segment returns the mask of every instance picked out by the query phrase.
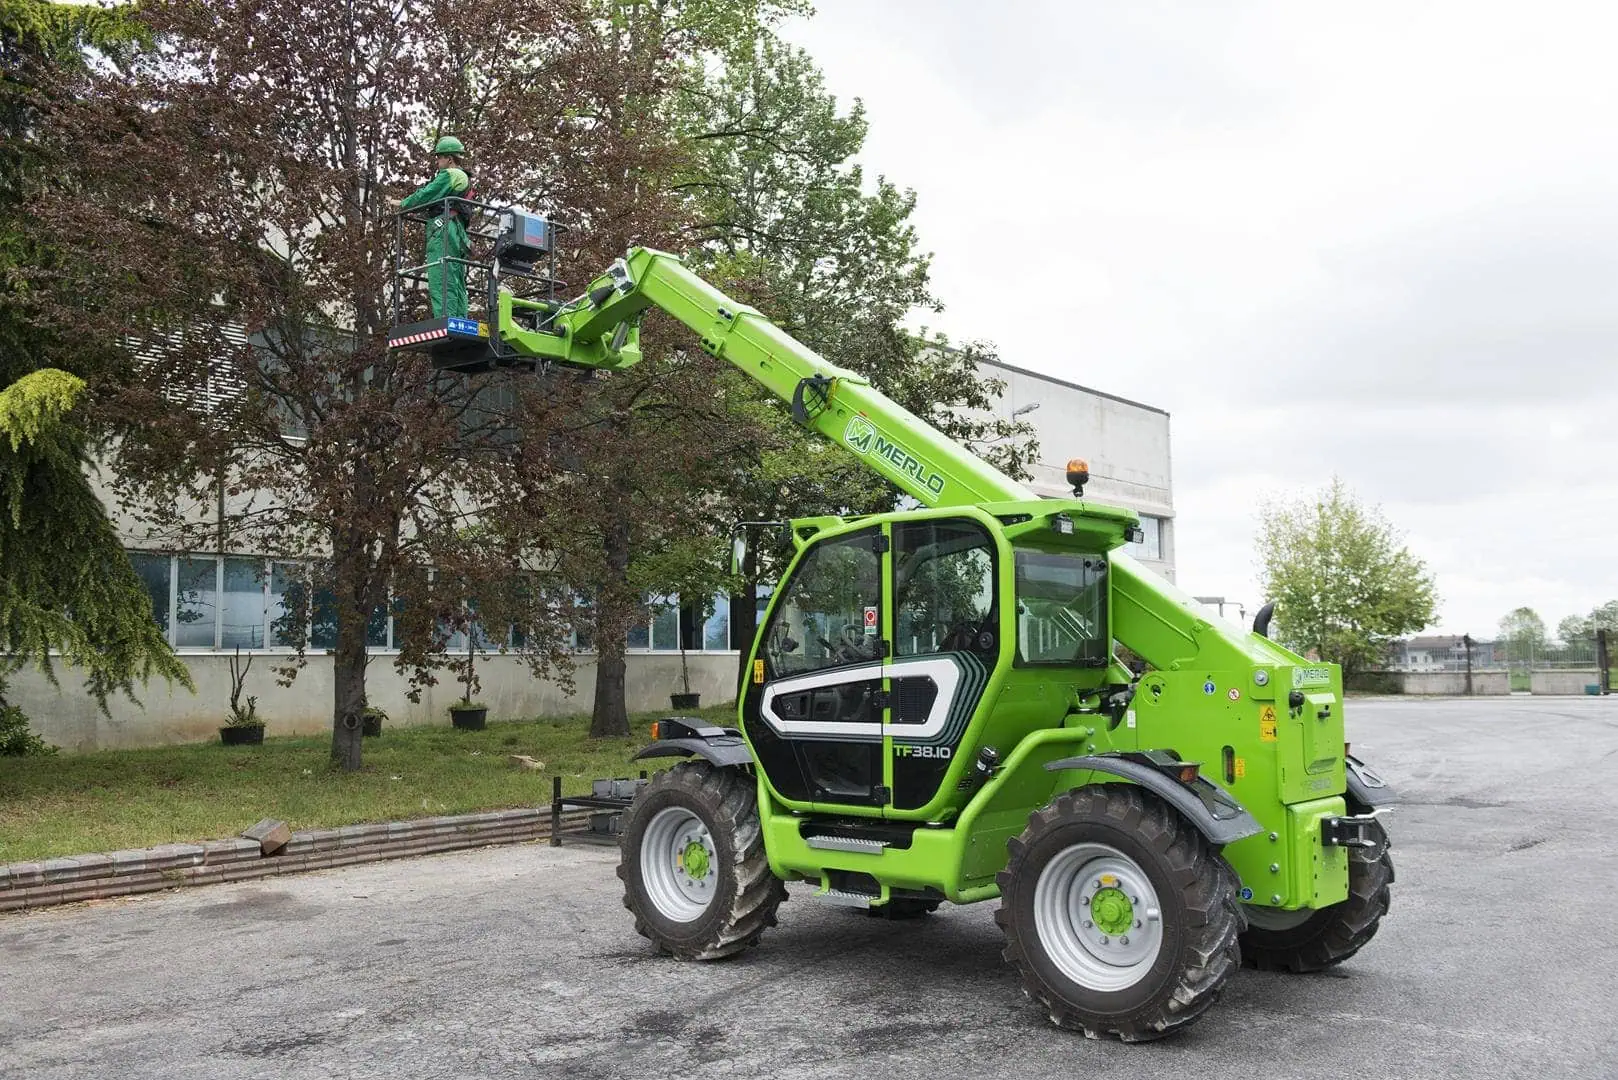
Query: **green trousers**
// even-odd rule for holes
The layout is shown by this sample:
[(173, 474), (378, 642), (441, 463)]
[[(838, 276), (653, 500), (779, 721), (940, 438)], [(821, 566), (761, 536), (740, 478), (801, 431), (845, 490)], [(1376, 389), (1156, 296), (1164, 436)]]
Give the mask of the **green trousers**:
[(432, 311), (435, 318), (467, 315), (469, 302), (466, 284), (466, 268), (464, 264), (444, 261), (450, 259), (465, 258), (469, 250), (469, 240), (462, 222), (452, 214), (441, 214), (427, 223), (426, 255), (427, 271)]

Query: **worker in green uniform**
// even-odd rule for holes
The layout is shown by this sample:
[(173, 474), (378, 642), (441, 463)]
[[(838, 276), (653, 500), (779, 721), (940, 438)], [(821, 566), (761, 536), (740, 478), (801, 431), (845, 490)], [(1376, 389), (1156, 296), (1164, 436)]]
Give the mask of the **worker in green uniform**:
[(399, 205), (403, 211), (428, 206), (431, 215), (427, 223), (425, 253), (432, 310), (434, 318), (468, 315), (465, 264), (446, 260), (465, 259), (470, 248), (465, 221), (455, 210), (444, 212), (445, 198), (465, 196), (470, 188), (470, 179), (461, 166), (464, 145), (455, 136), (443, 136), (434, 145), (438, 170), (433, 179), (402, 200)]

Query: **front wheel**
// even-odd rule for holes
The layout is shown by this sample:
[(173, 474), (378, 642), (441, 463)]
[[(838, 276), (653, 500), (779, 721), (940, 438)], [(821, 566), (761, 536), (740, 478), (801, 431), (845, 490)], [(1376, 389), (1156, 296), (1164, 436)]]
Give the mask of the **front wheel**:
[(705, 761), (689, 761), (656, 775), (625, 812), (617, 873), (625, 885), (624, 905), (634, 914), (637, 931), (667, 953), (683, 959), (710, 960), (730, 956), (756, 944), (765, 929), (776, 924), (776, 908), (787, 898), (783, 884), (770, 872), (756, 806), (756, 788), (750, 776), (734, 768), (719, 768)]
[(1158, 797), (1132, 784), (1091, 785), (1062, 795), (1032, 815), (1023, 834), (1010, 842), (1011, 860), (998, 878), (1003, 900), (995, 919), (1007, 936), (1005, 958), (1020, 970), (1027, 995), (1059, 1026), (1079, 1029), (1092, 1039), (1111, 1034), (1130, 1042), (1161, 1038), (1189, 1025), (1213, 1004), (1239, 963), (1237, 937), (1243, 927), (1236, 874), (1196, 828)]
[(1376, 934), (1381, 920), (1389, 910), (1394, 872), (1387, 835), (1378, 821), (1373, 828), (1378, 843), (1372, 848), (1349, 848), (1349, 895), (1343, 902), (1318, 910), (1285, 911), (1259, 907), (1247, 907), (1249, 927), (1241, 939), (1244, 960), (1255, 968), (1303, 973), (1324, 970), (1352, 957)]

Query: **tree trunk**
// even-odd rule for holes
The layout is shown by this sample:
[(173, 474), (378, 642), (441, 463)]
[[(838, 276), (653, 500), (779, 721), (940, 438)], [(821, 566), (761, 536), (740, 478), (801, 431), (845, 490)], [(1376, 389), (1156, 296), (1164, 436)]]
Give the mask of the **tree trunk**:
[(601, 590), (596, 602), (596, 636), (597, 664), (595, 694), (590, 733), (591, 737), (627, 736), (630, 732), (627, 711), (625, 681), (626, 667), (625, 656), (627, 627), (632, 613), (638, 604), (628, 587), (629, 535), (627, 519), (624, 515), (614, 515), (614, 520), (606, 529), (604, 544), (608, 574), (607, 587)]
[(365, 704), (366, 642), (367, 627), (364, 618), (356, 618), (350, 604), (345, 603), (339, 606), (337, 645), (334, 656), (334, 703), (331, 760), (345, 771), (359, 770), (362, 762), (362, 727)]

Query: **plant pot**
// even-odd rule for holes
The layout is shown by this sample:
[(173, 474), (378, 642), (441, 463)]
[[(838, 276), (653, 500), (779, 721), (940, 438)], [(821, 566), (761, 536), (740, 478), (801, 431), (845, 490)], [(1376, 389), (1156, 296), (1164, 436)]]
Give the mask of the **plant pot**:
[(362, 719), (362, 737), (378, 737), (382, 732), (384, 716), (376, 714), (365, 714)]
[(224, 745), (259, 745), (263, 742), (265, 726), (261, 724), (248, 726), (226, 726), (219, 729), (221, 740)]
[(684, 709), (695, 709), (700, 707), (700, 692), (692, 693), (674, 693), (670, 695), (671, 707), (677, 710)]
[(486, 726), (487, 707), (451, 707), (452, 724), (455, 728), (465, 730), (484, 730)]

